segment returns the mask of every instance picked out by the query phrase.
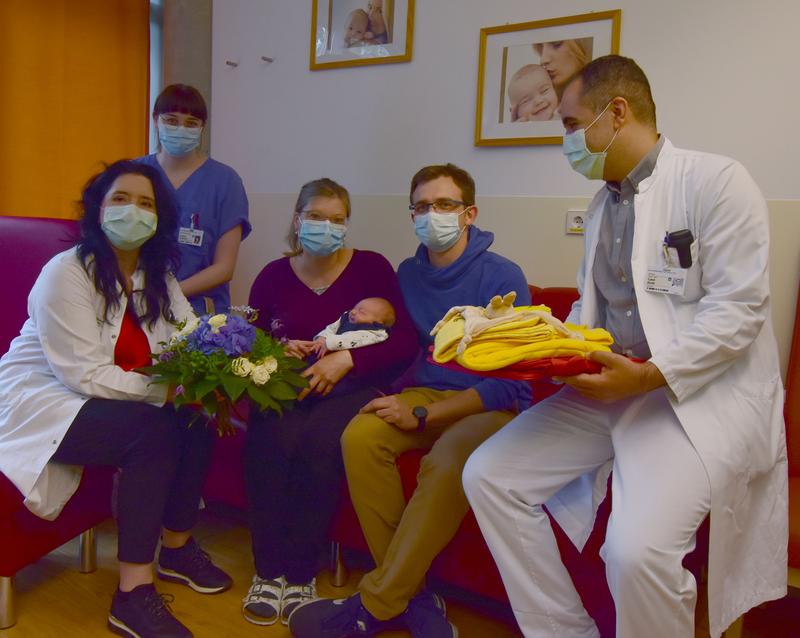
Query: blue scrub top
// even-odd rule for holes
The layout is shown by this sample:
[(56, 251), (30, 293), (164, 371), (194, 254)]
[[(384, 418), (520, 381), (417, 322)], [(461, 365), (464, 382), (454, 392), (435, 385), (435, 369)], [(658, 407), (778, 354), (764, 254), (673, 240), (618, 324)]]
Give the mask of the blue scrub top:
[[(168, 188), (172, 188), (180, 209), (179, 235), (181, 229), (194, 229), (203, 231), (202, 240), (197, 239), (197, 233), (191, 234), (184, 233), (184, 241), (179, 243), (181, 262), (177, 277), (180, 282), (212, 264), (218, 239), (225, 233), (238, 225), (242, 226), (242, 240), (249, 235), (251, 228), (248, 218), (248, 202), (241, 178), (232, 168), (211, 158), (207, 158), (205, 162), (191, 174), (177, 190), (173, 188), (155, 154), (144, 156), (139, 161), (154, 167), (160, 171)], [(216, 312), (227, 312), (230, 305), (229, 283), (225, 283), (188, 299), (199, 316), (206, 313), (204, 297), (211, 297)]]

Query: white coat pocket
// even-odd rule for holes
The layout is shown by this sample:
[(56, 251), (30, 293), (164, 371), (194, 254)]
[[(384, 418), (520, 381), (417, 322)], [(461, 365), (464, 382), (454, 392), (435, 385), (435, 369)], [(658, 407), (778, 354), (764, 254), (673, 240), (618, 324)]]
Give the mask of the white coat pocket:
[(691, 261), (691, 266), (685, 270), (685, 286), (684, 291), (680, 298), (687, 302), (692, 302), (696, 301), (702, 297), (704, 293), (702, 286), (702, 269), (700, 264), (698, 240), (694, 240), (690, 245)]

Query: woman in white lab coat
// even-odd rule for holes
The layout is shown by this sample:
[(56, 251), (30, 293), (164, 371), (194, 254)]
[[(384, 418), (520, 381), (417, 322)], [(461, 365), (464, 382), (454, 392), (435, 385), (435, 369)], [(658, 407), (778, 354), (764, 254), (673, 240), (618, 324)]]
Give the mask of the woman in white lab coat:
[(27, 508), (47, 520), (56, 517), (79, 484), (82, 465), (114, 465), (121, 468), (118, 496), (120, 583), (112, 603), (109, 626), (123, 636), (191, 636), (191, 632), (170, 614), (154, 587), (152, 565), (160, 533), (159, 577), (178, 581), (206, 594), (229, 588), (231, 579), (214, 565), (191, 537), (214, 438), (203, 422), (188, 427), (190, 415), (174, 409), (171, 403), (172, 389), (154, 384), (134, 369), (150, 363), (150, 357), (192, 311), (175, 278), (178, 255), (175, 237), (178, 217), (174, 199), (155, 168), (128, 161), (117, 161), (87, 183), (82, 196), (83, 214), (77, 246), (55, 256), (44, 267), (29, 296), (27, 321), (0, 364), (0, 469), (24, 495)]

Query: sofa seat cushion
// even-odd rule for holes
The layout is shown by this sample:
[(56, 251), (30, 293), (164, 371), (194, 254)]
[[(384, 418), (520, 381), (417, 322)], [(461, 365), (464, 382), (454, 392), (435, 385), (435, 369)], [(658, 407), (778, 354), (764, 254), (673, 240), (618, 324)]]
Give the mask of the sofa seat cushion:
[(0, 547), (14, 549), (0, 552), (0, 576), (10, 576), (88, 529), (98, 524), (111, 516), (111, 496), (114, 472), (117, 468), (102, 467), (86, 468), (78, 489), (55, 521), (44, 520), (30, 513), (22, 504), (22, 498), (20, 494), (17, 509), (10, 514), (5, 513), (0, 514)]
[(6, 476), (0, 473), (0, 517), (5, 518), (11, 516), (15, 512), (22, 507), (23, 499), (22, 495)]

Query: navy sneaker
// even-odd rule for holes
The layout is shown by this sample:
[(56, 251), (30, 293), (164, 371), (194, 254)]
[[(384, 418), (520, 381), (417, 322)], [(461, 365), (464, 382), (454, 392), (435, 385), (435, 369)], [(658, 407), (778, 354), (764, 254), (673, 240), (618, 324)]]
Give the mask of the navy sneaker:
[(361, 603), (360, 595), (356, 594), (346, 599), (319, 599), (307, 601), (295, 607), (288, 619), (288, 626), (293, 638), (368, 638), (380, 632), (398, 628), (398, 623), (394, 620), (382, 621), (374, 617)]
[(410, 602), (414, 602), (414, 604), (426, 604), (424, 601), (427, 600), (427, 604), (427, 605), (432, 606), (439, 610), (442, 615), (446, 615), (446, 604), (444, 598), (437, 593), (434, 592), (427, 589), (422, 589)]
[(316, 578), (312, 578), (312, 580), (304, 584), (292, 584), (287, 582), (281, 600), (281, 608), (280, 615), (282, 624), (287, 626), (289, 617), (294, 610), (296, 608), (302, 604), (319, 599), (316, 589)]
[(424, 590), (410, 600), (406, 609), (400, 617), (404, 627), (408, 630), (412, 638), (457, 638), (458, 634), (457, 628), (447, 620), (444, 600), (437, 594)]
[(172, 615), (168, 605), (174, 598), (168, 594), (158, 594), (152, 583), (138, 586), (128, 593), (117, 590), (114, 595), (108, 621), (109, 628), (113, 633), (130, 638), (192, 638), (192, 633)]
[(159, 554), (157, 571), (158, 577), (164, 580), (185, 584), (197, 592), (205, 594), (213, 594), (222, 592), (231, 587), (232, 581), (231, 577), (212, 563), (208, 554), (199, 547), (192, 537), (180, 548), (173, 549), (162, 546)]

